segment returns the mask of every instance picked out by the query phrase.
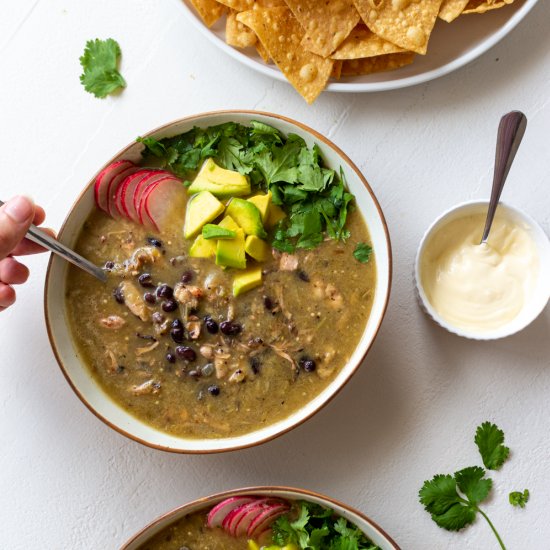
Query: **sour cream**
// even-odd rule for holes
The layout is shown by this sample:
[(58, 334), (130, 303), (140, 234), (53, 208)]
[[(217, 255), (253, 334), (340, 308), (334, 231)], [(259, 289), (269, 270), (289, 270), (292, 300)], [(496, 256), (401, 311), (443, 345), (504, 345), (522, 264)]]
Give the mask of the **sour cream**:
[(426, 243), (420, 263), (420, 273), (421, 283), (428, 300), (440, 317), (455, 327), (468, 331), (485, 332), (500, 328), (516, 318), (532, 295), (539, 275), (539, 260), (537, 247), (528, 227), (517, 220), (513, 220), (499, 209), (495, 217), (487, 244), (479, 245), (485, 221), (485, 213), (464, 214), (439, 227)]

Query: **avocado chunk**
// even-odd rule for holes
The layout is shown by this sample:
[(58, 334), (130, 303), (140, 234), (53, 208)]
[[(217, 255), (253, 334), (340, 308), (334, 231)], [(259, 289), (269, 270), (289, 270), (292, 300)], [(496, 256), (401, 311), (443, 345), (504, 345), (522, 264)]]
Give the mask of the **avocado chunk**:
[(210, 240), (206, 240), (203, 235), (199, 235), (195, 240), (190, 248), (189, 253), (189, 257), (202, 258), (208, 258), (213, 257), (216, 253), (216, 243)]
[(286, 217), (285, 212), (278, 206), (272, 203), (270, 203), (267, 221), (265, 225), (268, 229), (272, 229), (277, 223)]
[(260, 266), (252, 266), (242, 272), (240, 272), (234, 276), (233, 283), (233, 295), (237, 296), (246, 292), (262, 284), (262, 270)]
[(235, 238), (236, 234), (234, 230), (229, 229), (213, 224), (205, 224), (202, 229), (202, 234), (203, 238), (208, 240), (213, 239), (230, 239)]
[(268, 244), (254, 235), (250, 235), (246, 238), (245, 245), (245, 252), (248, 253), (251, 257), (260, 262), (263, 262), (269, 259), (271, 250)]
[(216, 264), (225, 267), (232, 267), (240, 269), (246, 269), (245, 242), (244, 231), (240, 228), (236, 230), (236, 236), (234, 239), (220, 240), (217, 241), (216, 256)]
[(227, 215), (219, 222), (218, 226), (229, 230), (235, 231), (242, 228), (234, 221), (234, 220), (231, 216)]
[(208, 191), (218, 197), (243, 196), (251, 193), (251, 189), (250, 182), (246, 176), (235, 171), (222, 168), (216, 164), (212, 158), (208, 158), (205, 162), (189, 188), (189, 193), (194, 193), (202, 191)]
[(259, 194), (249, 198), (248, 201), (253, 203), (258, 209), (260, 211), (262, 223), (265, 225), (268, 217), (269, 209), (271, 203), (271, 199), (272, 195), (270, 191), (266, 194)]
[(211, 193), (207, 191), (201, 191), (189, 199), (186, 212), (184, 227), (184, 234), (185, 238), (191, 238), (198, 234), (201, 230), (202, 226), (218, 217), (224, 211), (224, 205)]
[(235, 221), (244, 231), (248, 235), (255, 235), (261, 238), (265, 238), (267, 235), (262, 224), (260, 211), (258, 209), (254, 204), (246, 200), (238, 198), (233, 198), (226, 208), (227, 215), (231, 216)]

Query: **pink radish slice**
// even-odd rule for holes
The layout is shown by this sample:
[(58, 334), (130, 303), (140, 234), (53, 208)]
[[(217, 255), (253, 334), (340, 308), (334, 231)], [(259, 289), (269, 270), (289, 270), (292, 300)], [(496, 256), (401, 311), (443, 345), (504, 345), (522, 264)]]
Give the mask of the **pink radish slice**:
[(116, 208), (116, 196), (118, 188), (122, 183), (126, 177), (136, 172), (139, 168), (132, 166), (122, 172), (111, 179), (109, 186), (108, 193), (108, 213), (114, 218), (118, 217), (118, 212)]
[(270, 506), (261, 514), (254, 519), (248, 527), (247, 534), (250, 538), (254, 538), (261, 533), (280, 516), (287, 512), (290, 508), (288, 504), (275, 504)]
[(227, 515), (222, 522), (222, 528), (229, 532), (230, 534), (234, 535), (234, 530), (239, 522), (245, 514), (249, 513), (252, 510), (259, 510), (261, 511), (265, 508), (261, 505), (267, 503), (269, 499), (257, 498), (255, 500), (247, 504), (242, 505), (234, 509), (229, 513)]
[(264, 499), (254, 503), (252, 503), (244, 506), (242, 511), (234, 517), (232, 521), (229, 522), (228, 530), (231, 535), (238, 537), (245, 536), (250, 525), (254, 519), (264, 512), (268, 507), (269, 499)]
[(124, 160), (118, 161), (111, 164), (101, 171), (96, 178), (94, 188), (94, 195), (97, 206), (102, 210), (106, 212), (108, 211), (108, 198), (109, 196), (108, 192), (110, 184), (113, 178), (133, 165), (130, 161)]
[(124, 217), (129, 217), (126, 213), (124, 206), (124, 191), (131, 185), (135, 186), (139, 180), (149, 174), (150, 170), (138, 170), (138, 171), (125, 177), (125, 178), (118, 187), (116, 194), (115, 203), (115, 207), (119, 216)]
[(165, 229), (171, 212), (178, 209), (181, 213), (181, 222), (183, 223), (185, 212), (185, 206), (187, 199), (187, 194), (181, 181), (173, 176), (170, 176), (159, 180), (147, 188), (141, 198), (139, 214), (143, 224), (152, 228), (159, 230)]
[(135, 187), (130, 201), (130, 197), (125, 198), (125, 201), (130, 214), (131, 219), (137, 223), (141, 223), (139, 210), (140, 206), (141, 198), (145, 190), (156, 181), (172, 174), (168, 174), (163, 171), (152, 171), (149, 175), (140, 180)]
[(207, 524), (209, 528), (221, 527), (223, 521), (229, 512), (240, 506), (247, 504), (258, 499), (256, 497), (244, 496), (240, 496), (238, 497), (231, 497), (222, 501), (211, 509), (207, 517)]

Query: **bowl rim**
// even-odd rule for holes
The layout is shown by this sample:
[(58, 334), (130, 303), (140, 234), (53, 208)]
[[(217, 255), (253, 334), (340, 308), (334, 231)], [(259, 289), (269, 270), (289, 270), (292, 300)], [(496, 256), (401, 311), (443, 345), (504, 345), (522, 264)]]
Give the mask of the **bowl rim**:
[[(439, 228), (444, 221), (454, 214), (478, 206), (485, 206), (489, 205), (489, 199), (474, 199), (461, 202), (448, 208), (438, 216), (434, 220), (426, 229), (419, 243), (414, 262), (414, 282), (418, 299), (424, 312), (435, 322), (447, 331), (459, 336), (473, 340), (486, 341), (498, 340), (519, 333), (532, 323), (542, 312), (549, 299), (533, 308), (532, 314), (525, 322), (513, 330), (509, 330), (509, 323), (486, 333), (462, 329), (448, 322), (437, 312), (428, 299), (421, 281), (420, 272), (420, 261), (425, 249), (429, 237), (433, 235), (435, 229)], [(545, 236), (547, 247), (550, 254), (550, 241), (539, 223), (523, 210), (504, 201), (499, 201), (499, 205), (508, 210), (528, 224), (530, 228)]]
[[(263, 116), (291, 124), (310, 134), (326, 146), (334, 150), (349, 166), (355, 173), (373, 202), (380, 218), (386, 243), (388, 259), (388, 282), (379, 319), (374, 329), (373, 336), (364, 353), (347, 376), (330, 396), (309, 414), (273, 434), (236, 445), (202, 450), (170, 447), (149, 441), (135, 435), (115, 424), (98, 412), (86, 399), (73, 382), (64, 364), (55, 340), (48, 305), (48, 292), (54, 256), (52, 253), (48, 262), (44, 286), (44, 313), (48, 338), (56, 360), (67, 382), (82, 403), (101, 421), (125, 437), (151, 448), (167, 452), (182, 454), (211, 454), (234, 451), (253, 447), (275, 439), (303, 424), (332, 401), (347, 384), (362, 364), (375, 341), (387, 311), (391, 292), (393, 268), (392, 248), (388, 226), (380, 205), (370, 185), (354, 162), (335, 144), (317, 131), (304, 124), (286, 116), (266, 111), (237, 109), (225, 109), (198, 113), (177, 119), (142, 134), (144, 138), (164, 131), (177, 124), (197, 122), (206, 117), (240, 115)], [(58, 238), (62, 238), (69, 219), (76, 206), (94, 184), (97, 174), (135, 144), (131, 142), (120, 150), (101, 166), (74, 200), (63, 221), (58, 233)], [(255, 434), (253, 430), (246, 435)]]
[(148, 531), (162, 522), (166, 521), (188, 509), (196, 506), (205, 505), (212, 501), (222, 500), (233, 496), (244, 495), (251, 493), (285, 492), (292, 493), (296, 498), (305, 497), (304, 500), (308, 497), (313, 497), (321, 500), (331, 505), (335, 505), (344, 509), (356, 515), (380, 532), (394, 548), (394, 550), (401, 550), (398, 544), (389, 534), (367, 515), (355, 508), (338, 500), (320, 493), (306, 489), (292, 487), (288, 486), (270, 485), (268, 486), (256, 486), (246, 487), (223, 491), (206, 496), (198, 498), (172, 509), (155, 518), (124, 542), (119, 550), (126, 550), (130, 544), (134, 542)]

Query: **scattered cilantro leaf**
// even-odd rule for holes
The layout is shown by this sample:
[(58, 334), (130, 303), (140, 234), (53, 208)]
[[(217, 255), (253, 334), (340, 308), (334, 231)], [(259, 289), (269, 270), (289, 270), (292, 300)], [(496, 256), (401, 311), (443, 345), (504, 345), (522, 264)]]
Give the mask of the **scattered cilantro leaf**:
[(86, 91), (99, 98), (103, 98), (121, 88), (126, 87), (126, 82), (118, 70), (118, 61), (121, 55), (121, 50), (119, 44), (114, 40), (110, 38), (106, 40), (97, 39), (88, 41), (85, 48), (84, 53), (80, 58), (80, 63), (83, 69), (83, 73), (80, 77), (80, 81), (83, 85)]
[(368, 263), (371, 257), (372, 253), (372, 247), (365, 243), (359, 242), (356, 246), (354, 250), (353, 255), (358, 262), (364, 263)]
[(514, 491), (509, 494), (509, 501), (512, 506), (524, 508), (530, 497), (530, 493), (528, 489), (525, 489), (523, 492), (519, 491)]
[(320, 148), (316, 145), (309, 147), (299, 135), (291, 134), (285, 137), (276, 128), (257, 121), (251, 121), (250, 127), (232, 122), (206, 128), (195, 128), (181, 135), (160, 140), (152, 138), (137, 138), (145, 147), (145, 153), (162, 160), (162, 164), (184, 180), (189, 180), (207, 157), (212, 157), (223, 168), (234, 170), (249, 177), (253, 187), (272, 194), (272, 202), (286, 210), (287, 217), (280, 222), (273, 235), (272, 246), (278, 250), (291, 253), (297, 248), (313, 249), (327, 237), (337, 240), (346, 240), (351, 235), (346, 226), (348, 213), (353, 205), (353, 195), (347, 191), (344, 173), (340, 168), (339, 176), (332, 170), (324, 166)]
[(477, 428), (474, 440), (478, 448), (482, 458), (483, 463), (487, 469), (498, 470), (503, 464), (508, 457), (510, 452), (509, 448), (503, 445), (504, 441), (504, 432), (495, 425), (489, 422), (484, 422)]

